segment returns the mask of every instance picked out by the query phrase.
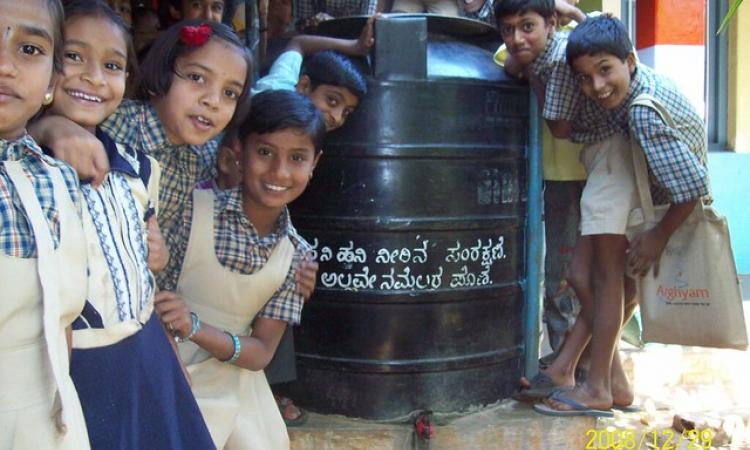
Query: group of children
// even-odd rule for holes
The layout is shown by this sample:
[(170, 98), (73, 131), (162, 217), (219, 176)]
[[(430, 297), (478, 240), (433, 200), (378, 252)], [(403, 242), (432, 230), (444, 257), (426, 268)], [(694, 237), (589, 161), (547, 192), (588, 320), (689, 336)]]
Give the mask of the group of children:
[[(251, 96), (253, 60), (232, 29), (216, 21), (182, 20), (159, 35), (137, 74), (128, 25), (102, 0), (0, 0), (0, 265), (4, 296), (0, 312), (3, 363), (0, 368), (0, 449), (130, 449), (289, 448), (286, 429), (262, 370), (268, 365), (288, 324), (299, 323), (304, 299), (312, 293), (317, 265), (308, 260), (309, 245), (294, 229), (285, 206), (304, 191), (319, 160), (326, 132), (341, 126), (367, 90), (363, 75), (339, 53), (318, 52), (290, 86), (269, 88)], [(300, 54), (329, 47), (352, 53), (365, 52), (371, 43), (371, 21), (360, 40), (297, 44), (289, 49)], [(216, 178), (224, 189), (194, 190), (198, 182)], [(135, 99), (124, 98), (129, 84), (135, 85)], [(217, 138), (224, 132), (224, 148), (218, 152)]]
[[(371, 18), (358, 40), (296, 37), (265, 77), (252, 87), (253, 60), (232, 29), (215, 21), (182, 20), (158, 36), (137, 75), (134, 51), (126, 23), (102, 0), (54, 0), (0, 1), (0, 276), (5, 294), (0, 310), (1, 364), (0, 370), (0, 449), (169, 448), (286, 448), (289, 444), (284, 424), (262, 370), (270, 364), (289, 325), (299, 323), (304, 300), (313, 291), (317, 265), (306, 258), (310, 247), (292, 226), (286, 206), (304, 191), (321, 156), (325, 133), (341, 126), (367, 91), (363, 76), (342, 53), (365, 54), (373, 43)], [(581, 199), (580, 233), (568, 279), (581, 302), (581, 312), (557, 356), (543, 374), (559, 389), (535, 409), (546, 414), (610, 415), (612, 407), (629, 407), (634, 397), (616, 350), (618, 335), (634, 310), (633, 277), (644, 275), (659, 257), (671, 234), (708, 191), (703, 122), (683, 95), (666, 79), (638, 63), (623, 24), (608, 15), (588, 19), (563, 0), (501, 0), (495, 7), (498, 26), (508, 51), (507, 72), (529, 79), (553, 135), (582, 143), (581, 159), (588, 177)], [(654, 201), (671, 206), (657, 227), (627, 239), (628, 213), (638, 205), (631, 156), (637, 146), (647, 155)], [(573, 370), (589, 340), (591, 351), (589, 376), (576, 386)], [(670, 111), (676, 127), (667, 124), (655, 108), (633, 103), (644, 94)], [(581, 23), (569, 34), (556, 31), (558, 13), (573, 16)], [(129, 84), (135, 85), (135, 100), (124, 99)], [(293, 347), (275, 356), (293, 359)], [(194, 191), (199, 181), (209, 188)]]
[[(573, 258), (567, 278), (581, 304), (581, 309), (571, 330), (552, 363), (531, 380), (521, 380), (526, 389), (541, 391), (540, 386), (548, 383), (550, 395), (534, 408), (543, 414), (612, 416), (612, 408), (632, 408), (634, 396), (617, 351), (617, 343), (622, 329), (633, 314), (637, 301), (634, 287), (635, 277), (645, 276), (657, 262), (671, 235), (709, 191), (706, 163), (706, 139), (703, 121), (686, 98), (671, 81), (638, 62), (626, 29), (619, 20), (609, 15), (587, 17), (565, 0), (500, 0), (495, 10), (498, 27), (508, 52), (504, 67), (509, 74), (527, 78), (539, 101), (543, 116), (553, 135), (583, 144), (580, 155), (587, 177), (580, 199), (580, 225)], [(639, 207), (633, 164), (634, 151), (644, 151), (648, 165), (651, 191), (655, 204), (669, 204), (668, 212), (654, 228), (634, 236), (626, 236), (630, 212)], [(588, 375), (583, 380), (575, 378), (575, 369), (587, 344), (590, 348)], [(556, 31), (560, 17), (577, 20), (579, 24), (570, 32)], [(658, 111), (663, 107), (672, 116), (674, 127)]]

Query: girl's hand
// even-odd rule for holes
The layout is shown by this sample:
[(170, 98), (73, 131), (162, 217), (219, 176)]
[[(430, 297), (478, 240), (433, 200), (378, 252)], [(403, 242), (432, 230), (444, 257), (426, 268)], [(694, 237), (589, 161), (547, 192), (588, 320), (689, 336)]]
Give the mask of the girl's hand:
[(165, 243), (164, 238), (160, 231), (156, 217), (152, 215), (147, 222), (148, 265), (149, 269), (155, 273), (159, 272), (165, 268), (168, 262), (170, 255)]
[(627, 251), (627, 265), (630, 272), (637, 275), (645, 276), (653, 264), (654, 267), (654, 276), (657, 276), (659, 271), (659, 259), (668, 241), (668, 236), (664, 237), (657, 226), (636, 236), (631, 242)]
[(309, 300), (315, 288), (317, 272), (319, 267), (317, 262), (309, 258), (309, 256), (305, 256), (301, 262), (296, 273), (295, 277), (297, 284), (297, 292), (302, 295), (305, 301)]
[(42, 118), (29, 127), (29, 131), (37, 142), (50, 148), (55, 158), (64, 161), (74, 169), (82, 181), (89, 181), (94, 187), (98, 187), (103, 181), (109, 170), (109, 163), (108, 158), (101, 142), (92, 134), (68, 119), (61, 116), (50, 115)]
[(154, 302), (156, 311), (167, 330), (174, 336), (183, 338), (189, 335), (192, 330), (192, 320), (190, 314), (190, 310), (185, 301), (174, 293), (169, 291), (160, 291), (155, 294)]

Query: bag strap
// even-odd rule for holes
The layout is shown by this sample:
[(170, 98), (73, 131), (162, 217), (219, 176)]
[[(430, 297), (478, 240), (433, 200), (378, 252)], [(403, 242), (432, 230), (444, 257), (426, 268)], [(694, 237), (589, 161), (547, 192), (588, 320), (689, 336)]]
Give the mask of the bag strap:
[[(644, 151), (634, 138), (631, 138), (631, 144), (633, 160), (633, 166), (636, 179), (636, 184), (638, 191), (645, 222), (648, 223), (653, 223), (655, 219), (653, 200), (651, 195), (648, 177), (648, 167)], [(677, 128), (668, 110), (664, 107), (662, 103), (652, 95), (647, 93), (642, 93), (635, 98), (629, 107), (640, 106), (651, 108), (656, 111), (662, 119), (672, 128)]]

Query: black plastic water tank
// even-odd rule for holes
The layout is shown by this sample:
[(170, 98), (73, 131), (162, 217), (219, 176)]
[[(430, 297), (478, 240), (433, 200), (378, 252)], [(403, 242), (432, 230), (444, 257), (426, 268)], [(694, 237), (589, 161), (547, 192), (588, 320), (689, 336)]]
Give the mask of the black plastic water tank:
[[(519, 281), (523, 280), (528, 87), (507, 78), (491, 57), (499, 42), (492, 26), (464, 19), (417, 15), (408, 15), (378, 21), (376, 49), (368, 83), (369, 93), (344, 127), (329, 136), (321, 162), (306, 193), (292, 206), (293, 220), (299, 231), (315, 246), (320, 268), (316, 292), (305, 308), (302, 325), (295, 333), (299, 379), (286, 390), (299, 404), (313, 411), (373, 419), (393, 419), (419, 409), (452, 412), (492, 403), (512, 393), (522, 372), (524, 299)], [(359, 18), (331, 21), (325, 28), (330, 35), (356, 36), (365, 21)]]

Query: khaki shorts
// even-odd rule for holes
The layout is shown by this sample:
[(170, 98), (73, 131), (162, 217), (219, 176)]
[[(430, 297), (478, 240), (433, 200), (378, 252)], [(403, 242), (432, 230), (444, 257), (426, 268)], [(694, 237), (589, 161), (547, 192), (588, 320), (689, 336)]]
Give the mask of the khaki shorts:
[(619, 133), (606, 139), (584, 146), (579, 157), (587, 172), (587, 180), (581, 198), (581, 235), (611, 234), (625, 235), (630, 211), (639, 206), (634, 174), (631, 149), (629, 142)]

